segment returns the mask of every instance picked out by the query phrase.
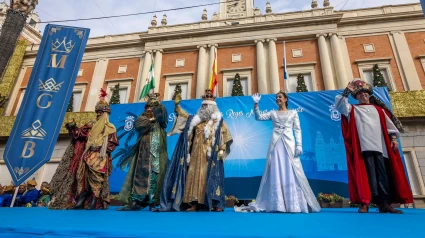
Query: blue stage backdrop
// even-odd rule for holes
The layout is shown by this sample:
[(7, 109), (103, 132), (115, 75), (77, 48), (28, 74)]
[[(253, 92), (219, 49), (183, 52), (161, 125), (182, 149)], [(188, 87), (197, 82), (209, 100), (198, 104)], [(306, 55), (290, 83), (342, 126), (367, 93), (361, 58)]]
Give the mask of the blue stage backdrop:
[[(342, 93), (342, 91), (322, 91), (320, 92), (296, 93), (289, 93), (289, 109), (298, 111), (301, 123), (303, 142), (303, 154), (301, 158), (304, 170), (315, 193), (322, 192), (336, 192), (348, 198), (347, 169), (344, 144), (341, 131), (341, 116), (335, 109), (335, 96)], [(253, 102), (250, 96), (234, 97), (217, 98), (217, 103), (232, 134), (234, 141), (231, 148), (231, 152), (225, 161), (226, 195), (234, 195), (242, 199), (255, 199), (265, 165), (267, 151), (272, 132), (272, 125), (271, 121), (262, 122), (256, 121), (253, 112)], [(120, 145), (113, 154), (114, 166), (119, 157), (125, 155), (134, 144), (138, 133), (133, 128), (133, 124), (138, 115), (144, 111), (144, 103), (129, 104), (113, 105), (110, 120), (118, 129), (118, 135), (120, 139)], [(111, 192), (119, 192), (127, 172), (115, 167), (111, 177)], [(264, 112), (278, 109), (275, 100), (275, 94), (271, 95), (263, 95), (259, 104), (260, 110)], [(190, 113), (196, 113), (201, 105), (201, 100), (184, 100), (181, 104), (184, 109)], [(373, 93), (391, 108), (390, 98), (386, 89), (382, 88), (375, 88)], [(169, 113), (169, 121), (167, 132), (171, 129), (174, 122), (174, 102), (170, 101), (163, 102)], [(177, 136), (168, 137), (168, 154), (170, 159), (178, 138)], [(357, 103), (357, 101), (350, 97), (350, 103)]]
[(24, 97), (9, 138), (7, 142), (4, 154), (4, 159), (9, 170), (12, 176), (13, 182), (18, 185), (22, 183), (50, 159), (60, 131), (82, 59), (90, 31), (89, 29), (54, 25), (47, 25), (44, 32), (35, 63)]

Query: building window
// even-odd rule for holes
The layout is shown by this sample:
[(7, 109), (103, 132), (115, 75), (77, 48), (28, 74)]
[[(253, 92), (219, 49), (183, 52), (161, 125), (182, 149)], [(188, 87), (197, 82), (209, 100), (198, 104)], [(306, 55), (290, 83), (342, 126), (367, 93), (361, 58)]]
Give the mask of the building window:
[(184, 67), (185, 63), (185, 59), (176, 59), (176, 67)]
[(362, 45), (364, 46), (364, 52), (367, 53), (371, 53), (375, 52), (375, 49), (374, 44), (366, 44)]
[(403, 151), (404, 159), (406, 166), (408, 177), (411, 187), (413, 195), (423, 195), (425, 194), (425, 190), (424, 183), (422, 178), (420, 169), (418, 161), (415, 155), (414, 151)]
[(83, 98), (85, 93), (86, 83), (77, 83), (74, 85), (73, 92), (74, 97), (73, 100), (73, 112), (78, 112), (83, 111), (81, 107), (82, 106)]
[[(288, 92), (296, 92), (297, 84), (297, 77), (300, 73), (304, 76), (304, 80), (306, 85), (309, 92), (315, 91), (317, 90), (316, 83), (316, 77), (315, 72), (316, 66), (316, 62), (307, 62), (305, 63), (288, 64), (287, 66), (288, 76), (289, 76), (287, 81), (284, 81), (284, 88), (288, 87)], [(282, 64), (282, 70), (284, 70), (284, 66)]]
[(194, 72), (188, 72), (186, 73), (181, 73), (165, 74), (165, 85), (164, 96), (164, 100), (172, 100), (172, 95), (173, 97), (175, 87), (179, 84), (180, 84), (182, 91), (182, 99), (190, 99), (191, 97), (191, 85)]
[(241, 54), (232, 54), (232, 62), (241, 62)]
[(31, 18), (29, 22), (29, 25), (34, 28), (36, 27), (37, 23), (36, 21)]
[(251, 86), (251, 81), (252, 67), (247, 67), (249, 68), (242, 68), (224, 69), (220, 70), (223, 72), (223, 84), (224, 86), (223, 91), (223, 95), (224, 97), (228, 96), (232, 96), (231, 95), (233, 84), (236, 74), (239, 74), (241, 80), (241, 84), (243, 88), (243, 92), (245, 96), (251, 95), (252, 91)]
[(73, 112), (80, 112), (82, 102), (82, 98), (83, 96), (82, 91), (73, 91), (74, 98), (73, 99)]
[(120, 67), (119, 65), (118, 72), (119, 74), (124, 73), (126, 73), (127, 69), (127, 65), (121, 65)]
[[(373, 86), (374, 77), (372, 68), (371, 70), (363, 70), (363, 72), (364, 80), (369, 84)], [(386, 83), (387, 83), (389, 91), (390, 90), (392, 90), (391, 85), (389, 82), (388, 75), (388, 73), (386, 69), (385, 68), (380, 70), (383, 76)]]
[[(296, 92), (296, 91), (298, 84), (298, 78), (297, 80), (298, 74), (289, 74), (289, 76), (287, 84), (289, 90), (287, 91), (292, 92)], [(307, 89), (309, 92), (314, 91), (312, 78), (311, 73), (301, 73), (304, 77), (304, 79)]]
[(120, 99), (120, 103), (128, 103), (127, 99), (128, 97), (128, 89), (126, 86), (125, 88), (121, 88), (119, 89)]
[(303, 54), (302, 49), (292, 49), (292, 57), (294, 58), (298, 58), (303, 56)]
[[(241, 85), (243, 89), (243, 92), (244, 96), (250, 95), (248, 93), (248, 78), (246, 77), (240, 78)], [(227, 96), (231, 96), (232, 94), (233, 85), (234, 81), (234, 77), (227, 79), (227, 87), (226, 85), (227, 91)]]
[(394, 78), (391, 70), (391, 66), (390, 62), (392, 58), (388, 57), (389, 58), (362, 59), (354, 61), (357, 63), (361, 79), (372, 85), (373, 85), (373, 68), (375, 64), (378, 64), (378, 66), (387, 84), (388, 88), (388, 90), (395, 91), (396, 91), (396, 88)]
[(107, 88), (108, 86), (107, 92), (109, 96), (108, 98), (110, 99), (112, 95), (112, 93), (116, 85), (119, 84), (120, 104), (130, 103), (129, 102), (129, 95), (131, 91), (131, 87), (133, 79), (132, 78), (130, 79), (120, 79), (108, 80), (106, 81), (108, 85)]
[(15, 117), (18, 113), (24, 97), (25, 95), (26, 89), (22, 89), (18, 102), (17, 106), (14, 113), (14, 115)]
[(168, 91), (167, 100), (172, 100), (173, 94), (174, 96), (174, 91), (177, 85), (180, 85), (182, 90), (181, 95), (182, 99), (184, 100), (188, 99), (188, 83), (170, 83), (168, 87)]

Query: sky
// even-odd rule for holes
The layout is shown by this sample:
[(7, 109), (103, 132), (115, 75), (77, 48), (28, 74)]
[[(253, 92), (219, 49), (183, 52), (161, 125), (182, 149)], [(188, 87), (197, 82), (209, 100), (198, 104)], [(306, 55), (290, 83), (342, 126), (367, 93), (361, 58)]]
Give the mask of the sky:
[[(214, 12), (218, 12), (220, 0), (75, 0), (69, 1), (47, 0), (40, 0), (36, 10), (42, 22), (106, 16), (156, 11), (158, 26), (165, 12), (167, 16), (168, 25), (196, 22), (200, 21), (204, 7), (208, 12), (208, 18), (209, 20)], [(151, 21), (153, 13), (142, 15), (116, 18), (95, 20), (58, 23), (52, 24), (59, 24), (90, 28), (91, 32), (90, 36), (93, 37), (147, 31)], [(311, 9), (311, 0), (254, 0), (254, 6), (260, 8), (261, 12), (265, 14), (266, 2), (269, 1), (274, 13), (279, 13), (306, 10)], [(334, 6), (336, 10), (344, 10), (396, 4), (415, 3), (420, 0), (330, 0), (331, 6)], [(163, 11), (169, 9), (206, 4), (217, 3), (216, 5), (173, 11)], [(323, 0), (318, 0), (319, 6), (323, 6)], [(42, 32), (46, 24), (42, 24), (40, 29)]]

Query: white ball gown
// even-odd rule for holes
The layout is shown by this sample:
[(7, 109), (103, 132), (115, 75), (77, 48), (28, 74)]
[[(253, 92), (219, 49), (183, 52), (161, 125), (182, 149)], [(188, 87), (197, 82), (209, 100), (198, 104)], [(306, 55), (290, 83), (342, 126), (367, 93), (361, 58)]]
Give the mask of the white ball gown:
[(304, 173), (299, 156), (295, 156), (296, 147), (301, 151), (302, 145), (301, 128), (297, 111), (273, 111), (261, 114), (257, 107), (255, 113), (256, 120), (264, 121), (271, 120), (273, 124), (273, 132), (267, 155), (266, 166), (262, 178), (261, 184), (255, 202), (250, 203), (248, 207), (235, 207), (235, 211), (240, 212), (254, 211), (255, 212), (271, 212), (300, 213), (319, 212), (321, 209)]

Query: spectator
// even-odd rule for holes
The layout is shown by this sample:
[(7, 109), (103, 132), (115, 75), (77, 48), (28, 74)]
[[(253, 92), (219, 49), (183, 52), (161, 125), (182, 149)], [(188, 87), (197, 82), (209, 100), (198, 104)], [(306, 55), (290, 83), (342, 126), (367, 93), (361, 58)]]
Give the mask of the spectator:
[(29, 180), (27, 183), (27, 191), (23, 194), (21, 198), (17, 199), (18, 205), (18, 206), (29, 207), (35, 206), (38, 199), (39, 191), (35, 188), (37, 185), (36, 181), (32, 180)]
[(13, 194), (15, 190), (15, 187), (12, 185), (11, 185), (3, 188), (3, 195), (4, 199), (3, 200), (0, 204), (0, 207), (10, 207), (13, 198)]
[(50, 192), (50, 188), (48, 184), (43, 186), (43, 183), (40, 191), (41, 195), (38, 200), (37, 202), (37, 206), (40, 207), (47, 207), (50, 202), (51, 198)]

